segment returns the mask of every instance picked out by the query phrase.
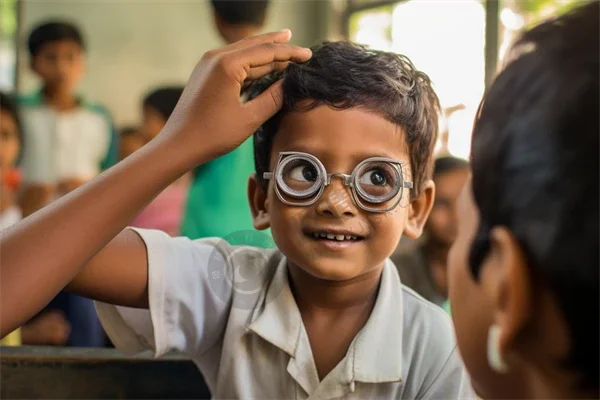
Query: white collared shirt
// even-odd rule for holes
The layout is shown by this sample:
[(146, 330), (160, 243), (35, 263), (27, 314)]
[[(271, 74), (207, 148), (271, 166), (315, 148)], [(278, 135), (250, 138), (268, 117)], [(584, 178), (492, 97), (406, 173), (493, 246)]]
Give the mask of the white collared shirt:
[(247, 247), (234, 247), (219, 239), (190, 240), (186, 238), (171, 238), (163, 232), (136, 230), (145, 242), (148, 253), (150, 310), (131, 309), (98, 303), (97, 308), (104, 327), (118, 349), (131, 354), (151, 348), (158, 357), (170, 350), (178, 350), (190, 356), (199, 368), (215, 398), (276, 399), (319, 399), (414, 398), (453, 399), (474, 398), (470, 384), (457, 350), (450, 320), (442, 310), (401, 285), (396, 269), (389, 259), (384, 265), (376, 304), (367, 323), (354, 339), (345, 357), (323, 380), (319, 381), (307, 334), (288, 282), (286, 259), (279, 251)]

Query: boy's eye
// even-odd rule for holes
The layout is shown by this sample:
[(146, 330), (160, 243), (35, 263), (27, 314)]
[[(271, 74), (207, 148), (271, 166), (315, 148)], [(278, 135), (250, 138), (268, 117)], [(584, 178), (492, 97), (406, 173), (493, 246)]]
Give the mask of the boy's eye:
[(318, 175), (316, 170), (314, 166), (310, 165), (298, 165), (290, 169), (289, 174), (290, 179), (298, 181), (312, 182), (316, 181)]
[(377, 169), (373, 169), (366, 172), (359, 178), (359, 184), (364, 185), (368, 185), (381, 186), (386, 185), (388, 181), (385, 172), (381, 170)]

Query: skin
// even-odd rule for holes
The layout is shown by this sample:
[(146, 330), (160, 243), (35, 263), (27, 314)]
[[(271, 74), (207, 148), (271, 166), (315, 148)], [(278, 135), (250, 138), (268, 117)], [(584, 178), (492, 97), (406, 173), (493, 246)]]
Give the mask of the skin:
[(449, 250), (456, 238), (458, 222), (456, 212), (456, 202), (463, 187), (468, 178), (468, 168), (461, 168), (436, 175), (433, 179), (435, 184), (436, 194), (433, 207), (429, 217), (425, 225), (425, 231), (427, 234), (427, 239), (425, 247), (430, 266), (432, 278), (439, 294), (448, 297), (447, 271), (447, 258)]
[[(45, 43), (31, 59), (31, 69), (44, 82), (42, 91), (46, 105), (59, 112), (67, 112), (78, 107), (78, 100), (74, 94), (76, 87), (82, 78), (86, 68), (85, 56), (83, 50), (78, 43), (68, 40), (61, 40)], [(25, 217), (44, 207), (54, 200), (58, 194), (68, 193), (82, 185), (86, 181), (78, 177), (69, 177), (63, 181), (52, 184), (31, 183), (24, 186), (21, 202), (21, 207)]]
[(146, 140), (139, 133), (135, 132), (127, 135), (122, 135), (120, 139), (119, 159), (122, 160), (129, 156), (142, 147), (146, 142)]
[[(494, 227), (491, 232), (491, 250), (482, 265), (478, 280), (474, 278), (468, 265), (468, 256), (479, 221), (479, 213), (474, 201), (470, 181), (460, 195), (457, 209), (459, 224), (458, 235), (449, 255), (449, 293), (458, 346), (475, 389), (481, 398), (598, 398), (598, 393), (579, 392), (575, 374), (562, 368), (559, 361), (565, 359), (569, 353), (570, 339), (566, 323), (552, 292), (541, 281), (533, 279), (525, 255), (514, 235), (504, 227)], [(486, 359), (486, 341), (489, 328), (493, 323), (500, 327), (499, 350), (509, 369), (508, 373), (501, 375), (490, 368)]]
[(2, 254), (0, 289), (0, 334), (4, 336), (36, 314), (64, 287), (77, 294), (115, 304), (136, 307), (148, 307), (148, 275), (146, 250), (141, 238), (131, 231), (121, 231), (153, 198), (184, 173), (232, 150), (241, 144), (265, 121), (282, 107), (281, 83), (276, 84), (256, 99), (243, 104), (239, 102), (240, 89), (245, 80), (258, 78), (278, 68), (286, 61), (303, 62), (311, 57), (310, 50), (287, 44), (292, 32), (285, 30), (248, 39), (205, 54), (196, 66), (175, 111), (161, 133), (150, 143), (108, 171), (14, 226), (0, 233), (0, 250)]
[[(384, 214), (364, 211), (353, 202), (350, 191), (336, 177), (316, 203), (310, 206), (288, 206), (277, 199), (271, 180), (267, 194), (260, 189), (256, 178), (252, 176), (249, 186), (255, 228), (260, 229), (270, 228), (277, 247), (287, 256), (292, 288), (306, 328), (319, 375), (321, 379), (343, 359), (353, 339), (367, 321), (374, 305), (384, 261), (393, 253), (402, 234), (415, 238), (421, 234), (424, 222), (431, 208), (433, 196), (433, 182), (426, 182), (424, 193), (406, 207), (399, 206)], [(310, 111), (290, 113), (283, 118), (279, 132), (275, 136), (271, 157), (271, 170), (275, 167), (279, 151), (302, 151), (316, 156), (324, 165), (328, 172), (340, 172), (350, 174), (357, 164), (369, 157), (382, 156), (408, 163), (409, 158), (400, 127), (373, 113), (359, 108), (339, 111), (323, 105)], [(332, 248), (326, 241), (313, 239), (310, 232), (340, 232), (365, 238), (358, 241), (349, 241), (346, 248)], [(369, 141), (363, 141), (365, 131), (369, 131)], [(405, 190), (403, 195), (408, 198), (410, 193)], [(333, 331), (337, 332), (335, 338), (329, 333)]]

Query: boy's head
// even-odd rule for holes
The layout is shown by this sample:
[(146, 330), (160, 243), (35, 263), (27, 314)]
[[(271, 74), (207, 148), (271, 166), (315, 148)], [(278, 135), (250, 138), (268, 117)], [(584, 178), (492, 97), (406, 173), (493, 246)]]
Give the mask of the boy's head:
[(127, 127), (121, 130), (119, 144), (119, 159), (122, 160), (129, 156), (142, 147), (146, 142), (143, 136), (139, 132), (137, 127)]
[(163, 128), (174, 109), (183, 91), (183, 86), (174, 86), (172, 87), (165, 87), (154, 90), (147, 95), (143, 101), (143, 112), (142, 123), (139, 133), (148, 140), (152, 140)]
[(28, 45), (32, 70), (41, 78), (45, 87), (51, 90), (72, 91), (81, 79), (85, 69), (85, 59), (84, 55), (85, 47), (83, 37), (76, 26), (67, 22), (59, 21), (51, 21), (39, 25), (31, 31), (28, 41)]
[[(549, 390), (545, 396), (572, 398), (587, 390), (590, 396), (598, 396), (599, 312), (599, 190), (599, 35), (599, 6), (595, 3), (545, 23), (525, 33), (516, 46), (516, 56), (500, 74), (486, 96), (474, 128), (472, 146), (472, 183), (467, 185), (459, 200), (459, 234), (449, 257), (450, 297), (459, 347), (475, 386), (483, 397), (527, 397), (522, 393), (505, 391), (518, 388), (517, 379), (528, 380), (522, 387)], [(502, 375), (493, 372), (485, 358), (487, 338), (492, 360), (503, 359), (513, 374)]]
[(3, 173), (16, 166), (21, 156), (23, 143), (21, 127), (16, 106), (10, 97), (6, 94), (0, 92), (0, 169)]
[(248, 37), (256, 35), (261, 31), (265, 21), (269, 0), (211, 0), (214, 13), (215, 24), (222, 38), (228, 43), (233, 43)]
[(437, 158), (434, 165), (433, 179), (435, 186), (435, 196), (433, 208), (425, 226), (428, 241), (445, 248), (449, 248), (455, 240), (457, 233), (457, 219), (455, 211), (456, 201), (468, 177), (469, 171), (469, 165), (467, 161), (459, 158), (448, 156)]
[[(279, 78), (283, 78), (284, 107), (278, 114), (266, 122), (254, 135), (256, 175), (250, 179), (249, 192), (255, 227), (259, 229), (270, 227), (276, 243), (292, 264), (316, 277), (329, 280), (348, 280), (377, 268), (394, 250), (403, 232), (413, 238), (419, 236), (432, 203), (433, 189), (430, 179), (432, 150), (437, 136), (439, 104), (428, 77), (417, 70), (407, 58), (396, 54), (374, 51), (346, 42), (332, 42), (313, 47), (311, 60), (301, 65), (291, 64), (284, 73), (275, 73), (252, 85), (248, 91), (249, 99), (256, 97)], [(292, 198), (282, 192), (277, 176), (264, 180), (264, 172), (276, 172), (280, 152), (306, 152), (317, 158), (320, 164), (307, 164), (307, 160), (288, 161), (285, 167), (278, 168), (287, 184), (300, 188), (321, 182), (324, 173), (356, 173), (350, 187), (345, 185), (341, 176), (333, 176), (320, 193), (305, 191)], [(388, 161), (371, 162), (356, 170), (363, 160), (384, 156)], [(380, 211), (390, 209), (386, 212), (366, 211), (370, 208)], [(290, 205), (289, 200), (303, 205)]]

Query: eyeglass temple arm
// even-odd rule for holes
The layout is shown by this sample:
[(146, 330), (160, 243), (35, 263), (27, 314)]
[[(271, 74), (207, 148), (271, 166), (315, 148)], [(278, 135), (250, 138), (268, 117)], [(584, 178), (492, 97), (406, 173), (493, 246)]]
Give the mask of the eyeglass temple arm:
[(273, 178), (273, 173), (271, 172), (264, 172), (263, 175), (263, 179), (269, 180)]

